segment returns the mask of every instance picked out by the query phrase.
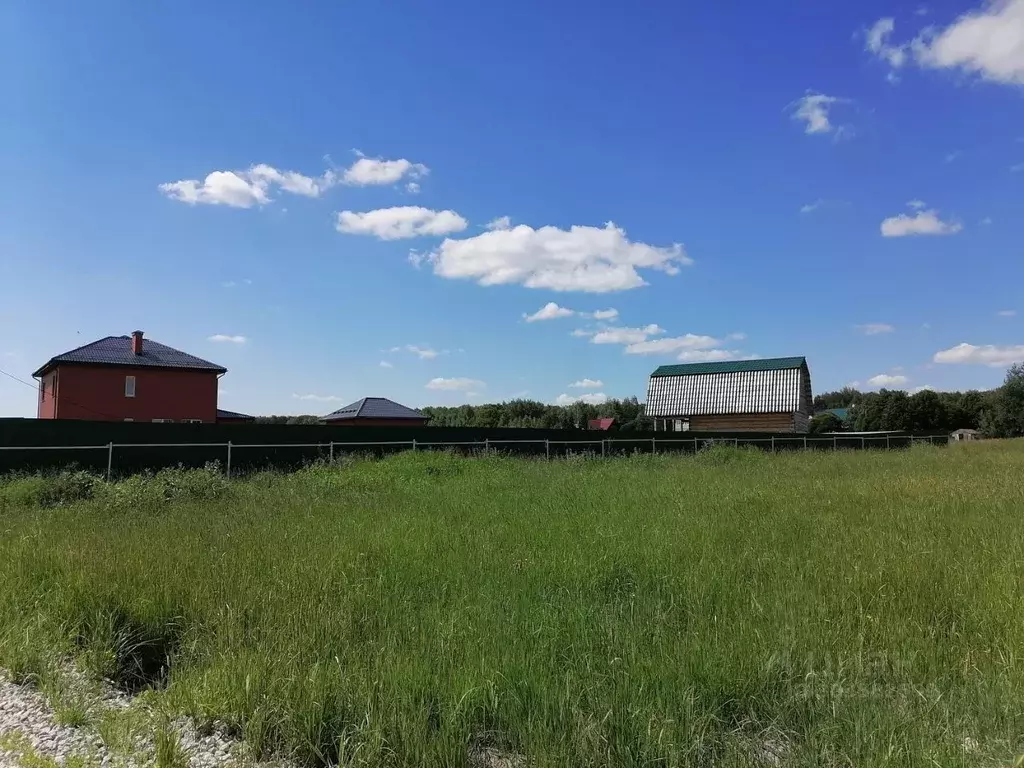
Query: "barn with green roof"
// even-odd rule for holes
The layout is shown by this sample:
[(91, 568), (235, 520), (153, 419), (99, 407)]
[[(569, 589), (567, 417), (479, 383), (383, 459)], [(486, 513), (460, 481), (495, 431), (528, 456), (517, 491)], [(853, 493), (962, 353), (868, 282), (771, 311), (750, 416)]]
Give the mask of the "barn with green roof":
[(813, 407), (809, 369), (804, 357), (707, 362), (661, 366), (650, 375), (645, 413), (653, 419), (657, 431), (723, 431), (804, 432), (808, 430)]

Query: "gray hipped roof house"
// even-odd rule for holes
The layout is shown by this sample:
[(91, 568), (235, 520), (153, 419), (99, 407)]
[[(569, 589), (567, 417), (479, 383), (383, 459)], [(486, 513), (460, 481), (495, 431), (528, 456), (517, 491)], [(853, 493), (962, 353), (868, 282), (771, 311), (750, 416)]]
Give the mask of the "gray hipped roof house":
[(430, 418), (420, 412), (402, 405), (386, 398), (366, 397), (322, 417), (323, 422), (330, 424), (393, 426), (424, 426)]

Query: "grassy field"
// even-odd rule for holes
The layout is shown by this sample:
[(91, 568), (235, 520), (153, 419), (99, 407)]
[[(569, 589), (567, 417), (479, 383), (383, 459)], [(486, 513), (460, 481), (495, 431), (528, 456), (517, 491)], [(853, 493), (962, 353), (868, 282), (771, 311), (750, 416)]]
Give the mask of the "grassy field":
[(229, 721), (261, 751), (289, 753), (303, 762), (377, 766), (459, 766), (483, 749), (526, 756), (530, 766), (770, 765), (895, 766), (1011, 765), (1024, 747), (1024, 442), (905, 451), (774, 455), (719, 449), (691, 458), (542, 461), (418, 454), (226, 483), (212, 473), (174, 473), (81, 491), (94, 498), (66, 505), (40, 479), (26, 478), (0, 485), (0, 664), (20, 675), (43, 672), (59, 654), (75, 654), (83, 668), (133, 687), (162, 679), (161, 701), (172, 710)]

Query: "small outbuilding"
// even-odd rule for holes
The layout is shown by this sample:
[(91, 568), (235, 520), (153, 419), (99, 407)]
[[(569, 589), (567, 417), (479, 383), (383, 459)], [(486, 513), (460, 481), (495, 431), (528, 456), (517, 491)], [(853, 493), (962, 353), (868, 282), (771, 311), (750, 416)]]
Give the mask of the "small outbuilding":
[(250, 423), (255, 422), (256, 418), (255, 416), (235, 412), (222, 409), (218, 409), (216, 413), (216, 423), (221, 424)]
[(616, 421), (615, 418), (599, 418), (588, 420), (588, 429), (594, 431), (609, 431), (614, 429), (616, 425)]
[(420, 412), (386, 398), (366, 397), (322, 417), (321, 421), (327, 424), (342, 426), (425, 426), (430, 418)]
[(959, 442), (979, 440), (982, 436), (978, 430), (964, 428), (962, 429), (958, 429), (951, 433), (950, 438), (951, 442)]

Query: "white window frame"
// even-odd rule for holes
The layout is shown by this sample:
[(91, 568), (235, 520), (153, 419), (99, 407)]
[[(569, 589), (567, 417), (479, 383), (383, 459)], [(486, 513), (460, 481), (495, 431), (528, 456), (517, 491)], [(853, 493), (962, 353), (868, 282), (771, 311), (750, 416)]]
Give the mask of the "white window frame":
[(175, 421), (172, 419), (154, 418), (156, 419), (152, 419), (152, 423), (172, 423)]
[(125, 398), (134, 398), (136, 395), (136, 376), (125, 376)]
[(126, 418), (125, 417), (124, 422), (134, 422), (134, 419), (132, 418)]
[(183, 418), (182, 423), (202, 423), (204, 422), (200, 419), (184, 419)]

